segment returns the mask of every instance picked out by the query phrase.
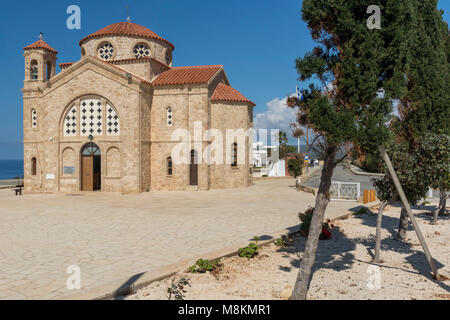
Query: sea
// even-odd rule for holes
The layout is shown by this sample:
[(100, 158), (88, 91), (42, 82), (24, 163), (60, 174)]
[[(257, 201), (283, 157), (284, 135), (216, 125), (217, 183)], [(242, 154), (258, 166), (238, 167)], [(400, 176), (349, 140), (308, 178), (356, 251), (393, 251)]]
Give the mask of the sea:
[(23, 177), (24, 164), (23, 160), (0, 160), (0, 180), (6, 180), (13, 179), (19, 177)]

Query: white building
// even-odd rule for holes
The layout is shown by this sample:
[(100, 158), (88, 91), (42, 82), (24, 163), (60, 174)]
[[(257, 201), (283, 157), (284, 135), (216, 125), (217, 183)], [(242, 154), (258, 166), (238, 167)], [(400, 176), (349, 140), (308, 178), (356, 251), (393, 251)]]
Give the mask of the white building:
[(274, 177), (285, 176), (285, 160), (279, 160), (279, 146), (264, 146), (263, 142), (260, 141), (253, 143), (253, 168), (262, 168), (259, 170), (254, 170), (254, 177), (263, 176)]

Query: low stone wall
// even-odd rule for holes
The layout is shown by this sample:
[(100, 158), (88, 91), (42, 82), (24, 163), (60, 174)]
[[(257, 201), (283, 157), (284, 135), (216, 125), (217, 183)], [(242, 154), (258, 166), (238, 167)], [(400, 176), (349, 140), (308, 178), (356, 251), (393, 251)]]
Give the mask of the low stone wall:
[(317, 194), (318, 189), (314, 188), (311, 187), (306, 185), (307, 184), (302, 183), (297, 180), (296, 184), (296, 188), (300, 191), (302, 191), (313, 194), (315, 197)]

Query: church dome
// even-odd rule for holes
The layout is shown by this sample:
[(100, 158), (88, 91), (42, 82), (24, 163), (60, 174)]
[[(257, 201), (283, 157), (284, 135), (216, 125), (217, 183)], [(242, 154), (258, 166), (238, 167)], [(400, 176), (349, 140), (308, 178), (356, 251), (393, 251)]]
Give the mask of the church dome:
[(149, 29), (143, 26), (130, 22), (120, 22), (118, 23), (112, 24), (94, 33), (83, 38), (79, 43), (80, 47), (87, 40), (92, 38), (96, 38), (106, 36), (126, 36), (139, 37), (156, 40), (166, 43), (174, 50), (174, 45), (168, 41), (158, 35)]

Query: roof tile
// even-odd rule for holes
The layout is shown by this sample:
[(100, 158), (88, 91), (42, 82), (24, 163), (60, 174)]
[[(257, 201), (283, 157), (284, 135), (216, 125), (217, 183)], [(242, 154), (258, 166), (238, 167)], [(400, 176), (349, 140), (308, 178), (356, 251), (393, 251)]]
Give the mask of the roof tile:
[(229, 86), (225, 84), (221, 83), (219, 84), (218, 84), (211, 98), (211, 101), (221, 101), (242, 102), (247, 103), (252, 105), (255, 106), (253, 102), (249, 100), (238, 91), (230, 86)]
[(43, 40), (39, 40), (23, 48), (23, 50), (40, 49), (44, 49), (49, 51), (55, 54), (58, 54), (58, 52), (50, 46), (44, 41)]
[(130, 22), (120, 22), (118, 23), (112, 24), (92, 34), (87, 36), (79, 42), (80, 47), (83, 43), (83, 42), (91, 38), (114, 35), (123, 35), (141, 37), (159, 40), (168, 44), (172, 47), (172, 50), (174, 50), (174, 45), (168, 41), (158, 35), (149, 29), (143, 26)]
[(211, 78), (224, 66), (221, 65), (212, 65), (208, 66), (198, 66), (178, 67), (174, 67), (160, 74), (152, 83), (154, 86), (171, 85), (196, 84), (204, 84), (208, 83)]

